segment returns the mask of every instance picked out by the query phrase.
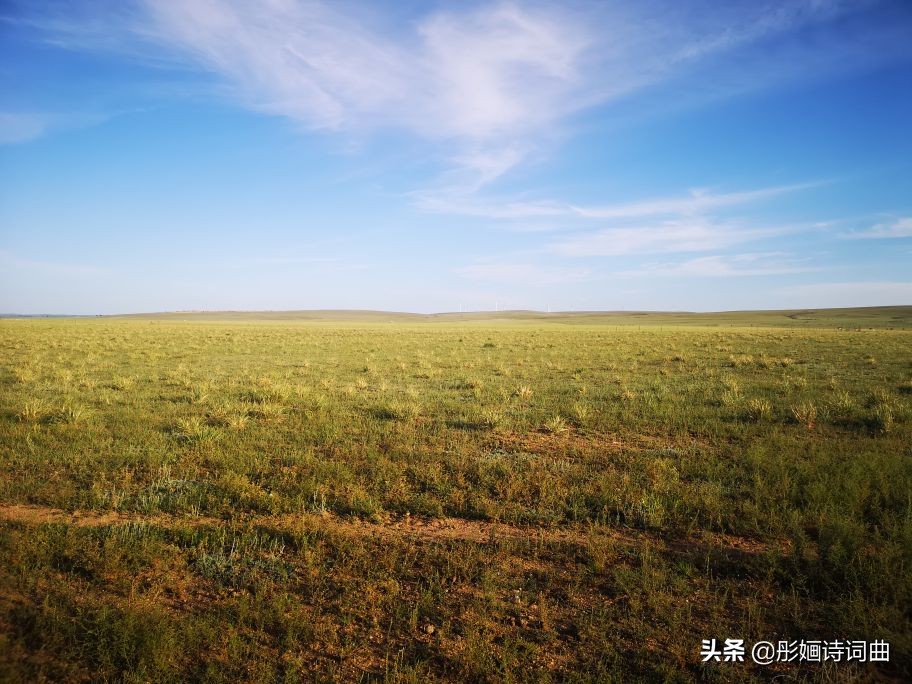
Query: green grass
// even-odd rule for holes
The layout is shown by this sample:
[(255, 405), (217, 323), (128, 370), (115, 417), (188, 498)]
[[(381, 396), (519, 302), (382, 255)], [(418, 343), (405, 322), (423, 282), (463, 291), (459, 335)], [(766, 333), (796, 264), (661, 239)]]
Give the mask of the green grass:
[[(530, 314), (416, 316), (378, 313), (176, 314), (170, 316), (0, 321), (0, 543), (0, 678), (49, 681), (326, 680), (453, 681), (740, 680), (784, 675), (814, 680), (912, 676), (912, 308), (718, 314)], [(701, 638), (888, 639), (893, 647), (889, 666), (796, 666), (700, 665)], [(91, 525), (76, 518), (12, 514), (20, 504), (94, 515)]]

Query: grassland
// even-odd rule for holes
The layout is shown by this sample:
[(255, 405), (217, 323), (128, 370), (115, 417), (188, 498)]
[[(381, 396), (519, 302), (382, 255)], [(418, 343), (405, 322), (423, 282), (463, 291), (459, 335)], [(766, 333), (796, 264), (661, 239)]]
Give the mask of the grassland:
[[(742, 314), (622, 314), (465, 316), (238, 314), (0, 321), (0, 679), (15, 681), (502, 681), (763, 680), (780, 677), (825, 681), (903, 680), (912, 677), (912, 306), (890, 309)], [(893, 645), (890, 664), (771, 665), (700, 663), (700, 641), (709, 639), (886, 639)]]

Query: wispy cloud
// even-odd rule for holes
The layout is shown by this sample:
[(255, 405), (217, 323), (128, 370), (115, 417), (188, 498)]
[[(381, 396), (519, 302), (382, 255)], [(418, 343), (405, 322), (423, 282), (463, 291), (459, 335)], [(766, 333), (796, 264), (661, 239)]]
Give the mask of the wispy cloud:
[(580, 257), (589, 256), (613, 256), (631, 254), (673, 253), (688, 252), (715, 251), (756, 240), (786, 233), (787, 228), (750, 227), (698, 217), (691, 219), (684, 218), (666, 221), (655, 225), (609, 228), (593, 232), (574, 235), (549, 246), (548, 251), (559, 255)]
[[(722, 193), (706, 190), (693, 190), (687, 196), (655, 199), (595, 208), (584, 208), (551, 202), (539, 204), (534, 203), (508, 204), (514, 211), (510, 216), (529, 218), (535, 216), (534, 209), (539, 208), (543, 217), (561, 216), (587, 221), (595, 220), (607, 225), (599, 230), (575, 233), (544, 247), (546, 252), (567, 257), (599, 257), (635, 254), (653, 254), (721, 251), (747, 243), (792, 233), (807, 228), (799, 225), (756, 226), (742, 220), (724, 216), (723, 210), (769, 199), (815, 186), (820, 183), (804, 183)], [(693, 269), (709, 276), (713, 270), (717, 275), (734, 275), (733, 271), (724, 272), (725, 266), (732, 267), (730, 262), (719, 261), (717, 257), (708, 256), (706, 261), (697, 261), (672, 268)], [(664, 265), (661, 270), (668, 271), (673, 267)]]
[(34, 277), (39, 276), (55, 276), (88, 277), (112, 274), (112, 270), (105, 267), (100, 267), (93, 264), (48, 261), (23, 258), (7, 251), (0, 250), (0, 263), (6, 271), (10, 272), (14, 271)]
[(770, 199), (783, 195), (819, 186), (822, 182), (814, 181), (802, 183), (731, 192), (720, 192), (710, 189), (692, 189), (685, 195), (674, 197), (661, 197), (633, 203), (622, 203), (604, 206), (581, 206), (562, 201), (543, 199), (539, 200), (494, 198), (480, 199), (468, 193), (442, 192), (415, 192), (413, 197), (418, 208), (428, 211), (500, 219), (552, 218), (557, 217), (593, 219), (623, 219), (672, 216), (691, 216), (700, 215), (712, 210), (724, 209)]
[(283, 2), (253, 3), (224, 0), (146, 0), (150, 22), (144, 32), (157, 43), (184, 54), (190, 61), (220, 77), (234, 98), (247, 106), (288, 118), (308, 128), (350, 132), (386, 128), (403, 130), (442, 145), (441, 154), (450, 161), (449, 183), (470, 191), (492, 181), (527, 157), (530, 136), (582, 106), (581, 95), (587, 84), (580, 59), (593, 43), (594, 35), (578, 15), (560, 8), (507, 2), (472, 8), (451, 7), (422, 16), (409, 27), (385, 27), (367, 8), (323, 2)]
[(904, 217), (888, 223), (882, 223), (876, 224), (868, 229), (846, 233), (842, 237), (850, 239), (876, 239), (907, 238), (912, 237), (912, 217)]
[(415, 208), (428, 212), (497, 219), (529, 219), (563, 217), (572, 217), (577, 214), (569, 204), (551, 200), (537, 200), (527, 201), (515, 199), (493, 200), (479, 200), (463, 188), (459, 188), (458, 191), (418, 191), (411, 194)]
[(621, 271), (617, 275), (629, 277), (704, 277), (717, 278), (783, 275), (816, 271), (821, 269), (809, 265), (807, 259), (798, 259), (793, 255), (781, 252), (765, 252), (728, 255), (715, 255), (700, 257), (677, 263), (649, 264), (637, 270)]
[(22, 113), (0, 112), (0, 144), (12, 144), (26, 142), (40, 137), (49, 127), (50, 119), (47, 115), (36, 113)]
[(158, 42), (180, 50), (198, 64), (224, 78), (246, 104), (299, 121), (309, 127), (339, 129), (399, 125), (429, 137), (460, 137), (472, 140), (489, 139), (550, 122), (568, 107), (568, 96), (580, 86), (579, 57), (591, 42), (585, 25), (570, 14), (556, 9), (507, 3), (465, 11), (452, 9), (425, 16), (403, 34), (384, 31), (366, 10), (320, 2), (280, 2), (256, 3), (209, 0), (149, 0), (145, 6), (153, 23), (148, 31)]
[(813, 182), (763, 188), (745, 191), (720, 193), (705, 189), (692, 189), (688, 196), (656, 199), (643, 202), (622, 204), (603, 207), (572, 207), (574, 212), (586, 218), (628, 218), (675, 215), (689, 216), (702, 214), (707, 211), (756, 202), (816, 186), (821, 183)]
[(124, 112), (112, 110), (104, 113), (81, 113), (71, 112), (64, 114), (53, 112), (0, 112), (0, 145), (25, 143), (59, 131), (77, 129), (96, 125), (115, 117)]
[[(116, 50), (135, 58), (143, 53), (159, 65), (182, 64), (213, 74), (234, 100), (248, 107), (288, 118), (308, 128), (341, 131), (389, 128), (401, 129), (441, 144), (440, 156), (465, 176), (457, 187), (475, 191), (523, 161), (547, 139), (557, 135), (569, 116), (589, 107), (605, 104), (687, 72), (717, 56), (852, 11), (852, 3), (794, 0), (720, 7), (716, 2), (682, 8), (674, 3), (545, 3), (510, 0), (488, 4), (447, 4), (399, 22), (381, 15), (370, 3), (295, 2), (283, 0), (253, 3), (242, 0), (136, 0), (99, 10), (91, 3), (54, 11), (44, 9), (14, 20), (45, 32), (45, 40), (70, 48)], [(845, 39), (815, 48), (829, 52), (847, 49)], [(775, 58), (762, 67), (773, 75), (784, 73)], [(794, 74), (796, 61), (783, 51), (780, 57)], [(764, 83), (758, 72), (750, 83)], [(744, 89), (743, 77), (733, 87)]]

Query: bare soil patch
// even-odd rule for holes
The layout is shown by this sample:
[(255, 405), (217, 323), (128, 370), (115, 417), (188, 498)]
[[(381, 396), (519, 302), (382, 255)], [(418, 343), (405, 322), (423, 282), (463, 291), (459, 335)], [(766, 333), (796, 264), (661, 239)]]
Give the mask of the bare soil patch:
[(735, 557), (758, 555), (770, 551), (787, 552), (791, 546), (785, 539), (768, 542), (734, 535), (704, 533), (699, 537), (669, 537), (646, 531), (623, 528), (539, 527), (523, 527), (490, 521), (482, 521), (451, 517), (427, 518), (412, 516), (389, 516), (379, 521), (341, 517), (330, 514), (306, 513), (291, 515), (237, 517), (230, 520), (212, 517), (89, 511), (67, 512), (59, 509), (34, 505), (0, 505), (0, 519), (29, 525), (64, 524), (80, 527), (101, 527), (133, 523), (143, 523), (167, 528), (180, 526), (215, 527), (228, 524), (244, 523), (279, 529), (299, 529), (302, 524), (315, 529), (363, 537), (377, 536), (410, 537), (431, 541), (454, 541), (484, 544), (505, 540), (524, 540), (547, 544), (561, 544), (584, 547), (594, 543), (608, 542), (633, 545), (649, 542), (670, 552), (690, 555), (709, 551)]

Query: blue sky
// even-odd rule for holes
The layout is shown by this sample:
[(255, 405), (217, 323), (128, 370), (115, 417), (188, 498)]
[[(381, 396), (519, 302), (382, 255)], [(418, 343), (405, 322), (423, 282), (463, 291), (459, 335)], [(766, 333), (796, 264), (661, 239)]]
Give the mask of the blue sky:
[(529, 309), (698, 310), (912, 304), (912, 3), (819, 0), (775, 2), (427, 2), (142, 0), (110, 2), (2, 2), (0, 11), (0, 312), (105, 313), (172, 310), (361, 308), (420, 311)]

